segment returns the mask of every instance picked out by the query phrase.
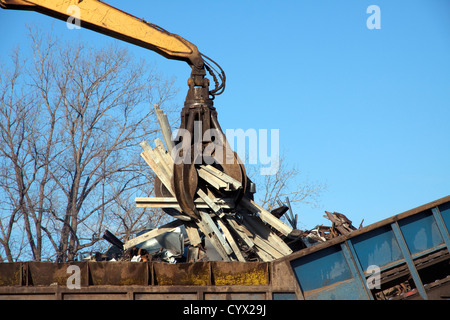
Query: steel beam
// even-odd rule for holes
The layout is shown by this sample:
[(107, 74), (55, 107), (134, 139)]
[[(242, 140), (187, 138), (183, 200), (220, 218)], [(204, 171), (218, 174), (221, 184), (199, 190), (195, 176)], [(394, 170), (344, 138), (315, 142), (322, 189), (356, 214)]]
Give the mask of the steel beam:
[(359, 264), (359, 262), (355, 256), (349, 248), (352, 245), (346, 246), (350, 243), (347, 241), (342, 243), (341, 244), (341, 248), (348, 265), (349, 265), (350, 270), (357, 283), (359, 288), (366, 293), (368, 299), (373, 300), (372, 294), (371, 293), (367, 286), (365, 277), (361, 267)]
[(431, 209), (431, 210), (435, 219), (437, 226), (446, 245), (448, 250), (450, 251), (450, 238), (449, 233), (445, 225), (439, 210), (438, 207), (435, 207)]
[(420, 295), (424, 300), (428, 299), (426, 292), (417, 270), (415, 267), (414, 262), (411, 256), (408, 248), (401, 231), (399, 226), (397, 222), (390, 224), (393, 232), (404, 258), (417, 289)]

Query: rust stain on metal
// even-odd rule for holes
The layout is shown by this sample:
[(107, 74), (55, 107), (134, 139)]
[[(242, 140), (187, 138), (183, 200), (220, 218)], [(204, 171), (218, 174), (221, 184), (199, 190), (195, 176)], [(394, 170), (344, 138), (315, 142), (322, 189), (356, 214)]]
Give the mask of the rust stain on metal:
[[(29, 285), (38, 286), (42, 286), (57, 285), (64, 286), (67, 284), (67, 280), (70, 275), (68, 272), (68, 267), (71, 265), (77, 265), (82, 269), (86, 266), (86, 262), (61, 263), (43, 262), (28, 262), (28, 279)], [(81, 282), (85, 283), (86, 279), (83, 273), (81, 275)]]
[(104, 262), (96, 262), (98, 263), (88, 265), (92, 282), (95, 285), (147, 285), (148, 281), (146, 269), (148, 267), (147, 263), (134, 263), (116, 262), (112, 263)]
[(210, 270), (209, 263), (198, 262), (194, 264), (185, 263), (177, 264), (158, 263), (154, 264), (155, 276), (157, 285), (184, 285), (203, 286), (210, 285)]
[(20, 263), (1, 263), (0, 266), (0, 286), (9, 286), (20, 285), (20, 281), (21, 265)]
[(217, 262), (212, 264), (212, 273), (215, 285), (269, 285), (268, 267), (266, 263), (253, 263), (249, 262), (245, 263), (238, 262), (224, 263)]

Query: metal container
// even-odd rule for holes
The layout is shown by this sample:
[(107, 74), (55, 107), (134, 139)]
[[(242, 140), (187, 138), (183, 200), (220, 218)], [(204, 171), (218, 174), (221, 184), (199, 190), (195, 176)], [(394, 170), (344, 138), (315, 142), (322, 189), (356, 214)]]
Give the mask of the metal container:
[(278, 260), (263, 263), (233, 262), (216, 261), (173, 264), (161, 262), (81, 262), (67, 263), (33, 262), (0, 263), (0, 300), (9, 299), (83, 299), (186, 300), (237, 300), (346, 299), (370, 300), (379, 299), (450, 299), (450, 257), (449, 252), (450, 200), (448, 196), (349, 233), (298, 251)]

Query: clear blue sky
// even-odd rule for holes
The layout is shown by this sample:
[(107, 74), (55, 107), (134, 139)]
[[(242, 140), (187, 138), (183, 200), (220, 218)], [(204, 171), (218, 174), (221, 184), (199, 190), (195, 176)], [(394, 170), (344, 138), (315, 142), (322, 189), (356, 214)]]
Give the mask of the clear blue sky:
[[(280, 147), (290, 164), (295, 166), (311, 180), (326, 184), (328, 188), (320, 200), (320, 208), (299, 207), (297, 211), (302, 228), (329, 222), (322, 217), (324, 210), (345, 213), (357, 226), (363, 218), (366, 225), (450, 194), (450, 0), (406, 0), (386, 1), (378, 0), (314, 1), (212, 0), (132, 1), (108, 0), (110, 4), (180, 35), (197, 45), (200, 51), (217, 61), (225, 70), (227, 77), (227, 90), (215, 100), (222, 128), (280, 129)], [(36, 24), (49, 29), (53, 21), (58, 33), (70, 39), (80, 38), (89, 43), (101, 46), (114, 40), (87, 30), (68, 30), (64, 23), (34, 12), (0, 10), (0, 27), (2, 34), (0, 53), (4, 57), (19, 42), (26, 49), (26, 24)], [(189, 69), (185, 63), (166, 59), (150, 51), (123, 43), (137, 57), (143, 57), (168, 76), (175, 76), (180, 89), (179, 104), (183, 103)], [(381, 30), (370, 30), (366, 27), (367, 7), (373, 4), (381, 8)]]

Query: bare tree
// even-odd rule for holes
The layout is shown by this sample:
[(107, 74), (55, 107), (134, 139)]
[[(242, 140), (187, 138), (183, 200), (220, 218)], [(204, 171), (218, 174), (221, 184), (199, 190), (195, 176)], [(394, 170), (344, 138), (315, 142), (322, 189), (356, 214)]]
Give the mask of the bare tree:
[[(74, 260), (77, 253), (96, 244), (106, 228), (118, 231), (126, 238), (149, 221), (149, 213), (138, 210), (131, 204), (135, 196), (146, 195), (152, 192), (153, 178), (148, 172), (144, 162), (139, 157), (139, 141), (150, 139), (156, 134), (156, 118), (153, 114), (152, 104), (170, 101), (176, 94), (171, 81), (163, 79), (143, 62), (135, 63), (129, 53), (115, 44), (103, 49), (96, 50), (80, 42), (66, 43), (51, 34), (46, 36), (34, 28), (30, 28), (30, 37), (33, 53), (32, 59), (26, 63), (18, 50), (12, 56), (12, 66), (10, 70), (3, 68), (0, 73), (0, 161), (1, 165), (0, 184), (3, 194), (1, 198), (0, 241), (0, 259), (11, 261), (19, 259), (69, 261)], [(154, 211), (153, 220), (158, 220), (162, 213)]]
[[(12, 262), (14, 252), (21, 252), (23, 248), (23, 233), (18, 237), (16, 230), (18, 230), (17, 222), (21, 219), (27, 236), (31, 233), (30, 217), (27, 194), (35, 179), (37, 166), (33, 162), (32, 156), (28, 153), (34, 146), (28, 143), (29, 138), (36, 135), (36, 131), (31, 129), (37, 121), (37, 112), (33, 111), (34, 97), (26, 92), (22, 81), (23, 63), (20, 59), (17, 49), (11, 56), (13, 65), (12, 71), (8, 72), (2, 69), (0, 74), (1, 92), (0, 110), (1, 116), (0, 126), (1, 134), (0, 146), (1, 154), (1, 172), (0, 181), (2, 189), (2, 205), (1, 226), (2, 237), (0, 241), (3, 246), (7, 260)], [(34, 258), (36, 252), (40, 247), (40, 242), (36, 242), (32, 237), (27, 237)], [(24, 174), (27, 170), (30, 174)]]
[(319, 183), (310, 181), (306, 178), (301, 179), (301, 173), (293, 166), (288, 166), (285, 155), (279, 157), (278, 165), (278, 169), (276, 173), (271, 175), (257, 175), (260, 171), (258, 165), (248, 167), (248, 175), (256, 185), (256, 189), (255, 200), (261, 205), (271, 210), (278, 207), (278, 200), (284, 203), (287, 196), (294, 210), (299, 209), (301, 205), (306, 205), (312, 207), (319, 205), (319, 199), (322, 192), (326, 190), (326, 185)]

